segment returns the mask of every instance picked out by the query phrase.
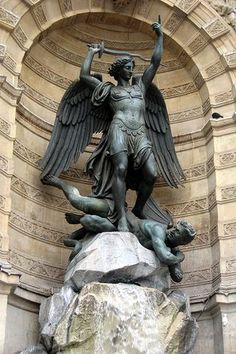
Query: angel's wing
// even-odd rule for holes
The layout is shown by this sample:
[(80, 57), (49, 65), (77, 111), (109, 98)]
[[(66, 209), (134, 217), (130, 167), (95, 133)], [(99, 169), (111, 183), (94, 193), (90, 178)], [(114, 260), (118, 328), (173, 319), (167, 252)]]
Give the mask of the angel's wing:
[(146, 93), (146, 110), (145, 121), (147, 129), (147, 133), (153, 145), (153, 150), (159, 169), (160, 173), (169, 186), (176, 187), (181, 184), (183, 179), (185, 178), (184, 174), (180, 165), (176, 154), (171, 132), (170, 127), (168, 114), (166, 106), (162, 95), (159, 89), (153, 84), (151, 84), (148, 89)]
[(44, 157), (41, 162), (41, 166), (43, 170), (42, 174), (42, 178), (47, 175), (59, 176), (61, 172), (65, 171), (70, 167), (71, 163), (77, 161), (80, 155), (89, 143), (93, 133), (103, 131), (107, 129), (110, 123), (110, 116), (109, 107), (104, 107), (104, 105), (95, 108), (91, 103), (93, 91), (83, 80), (79, 80), (73, 82), (66, 91), (60, 103), (56, 116), (56, 118), (49, 144)]

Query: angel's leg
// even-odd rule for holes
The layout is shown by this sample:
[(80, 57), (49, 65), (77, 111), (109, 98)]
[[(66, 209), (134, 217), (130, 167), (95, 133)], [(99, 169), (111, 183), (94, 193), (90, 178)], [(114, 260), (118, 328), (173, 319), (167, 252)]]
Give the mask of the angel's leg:
[(142, 167), (142, 180), (139, 185), (139, 187), (137, 193), (137, 197), (135, 205), (132, 211), (138, 217), (142, 219), (146, 219), (143, 213), (143, 209), (145, 205), (146, 202), (150, 196), (152, 192), (155, 181), (157, 176), (157, 172), (156, 163), (153, 154), (151, 154), (145, 162)]
[(45, 184), (54, 186), (62, 190), (66, 197), (75, 208), (85, 213), (97, 215), (104, 217), (107, 217), (109, 212), (109, 206), (106, 200), (91, 197), (87, 197), (81, 196), (77, 188), (66, 183), (57, 177), (48, 175), (41, 181)]
[(114, 172), (112, 190), (115, 205), (118, 216), (118, 230), (124, 232), (129, 231), (128, 225), (126, 217), (125, 203), (126, 189), (125, 179), (127, 171), (128, 164), (128, 160), (126, 152), (120, 152), (118, 153), (117, 153), (112, 156), (112, 160), (114, 168)]

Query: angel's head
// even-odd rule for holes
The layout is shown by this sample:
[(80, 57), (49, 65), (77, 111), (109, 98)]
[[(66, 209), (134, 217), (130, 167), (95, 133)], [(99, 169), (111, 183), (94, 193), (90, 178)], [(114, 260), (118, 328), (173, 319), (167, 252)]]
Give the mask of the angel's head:
[(130, 80), (130, 79), (132, 76), (135, 65), (135, 62), (133, 57), (129, 56), (124, 56), (126, 57), (121, 57), (117, 58), (115, 62), (109, 67), (108, 72), (111, 76), (115, 78), (115, 80), (118, 80), (119, 77), (123, 78), (125, 80)]

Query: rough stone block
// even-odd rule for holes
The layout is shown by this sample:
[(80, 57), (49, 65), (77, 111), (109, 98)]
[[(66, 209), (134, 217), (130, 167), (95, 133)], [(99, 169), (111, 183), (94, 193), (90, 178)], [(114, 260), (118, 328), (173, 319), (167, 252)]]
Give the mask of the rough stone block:
[(174, 292), (168, 297), (157, 289), (145, 288), (129, 284), (110, 284), (92, 283), (85, 286), (77, 297), (68, 308), (64, 316), (58, 325), (53, 338), (53, 346), (52, 353), (75, 354), (109, 354), (113, 353), (126, 354), (191, 354), (197, 334), (197, 324), (190, 314), (187, 298), (180, 291)]
[(82, 250), (71, 262), (68, 267), (65, 276), (65, 283), (73, 287), (76, 291), (80, 290), (83, 286), (91, 282), (116, 283), (131, 283), (147, 287), (156, 288), (164, 292), (169, 288), (170, 282), (168, 267), (160, 263), (154, 252), (143, 247), (132, 233), (126, 232), (108, 232), (95, 235), (93, 238), (87, 239), (83, 244)]

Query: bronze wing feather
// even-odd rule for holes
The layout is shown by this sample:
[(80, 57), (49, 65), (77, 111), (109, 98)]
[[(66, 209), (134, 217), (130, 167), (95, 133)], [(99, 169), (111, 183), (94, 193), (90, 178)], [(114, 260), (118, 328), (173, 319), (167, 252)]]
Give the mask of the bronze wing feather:
[(153, 145), (153, 151), (159, 168), (159, 172), (164, 179), (167, 183), (169, 185), (173, 187), (177, 187), (182, 184), (182, 181), (185, 177), (182, 169), (180, 165), (176, 154), (172, 136), (170, 127), (168, 114), (165, 102), (163, 97), (159, 89), (153, 84), (151, 84), (148, 89), (146, 93), (146, 110), (145, 121), (147, 129), (147, 133)]
[(41, 177), (42, 179), (47, 175), (51, 175), (58, 176), (69, 168), (72, 162), (76, 162), (81, 154), (89, 143), (93, 134), (93, 133), (107, 130), (110, 124), (110, 116), (109, 107), (104, 107), (104, 105), (98, 107), (94, 107), (91, 102), (92, 95), (94, 90), (89, 87), (83, 80), (78, 80), (73, 82), (65, 92), (59, 105), (50, 141), (44, 157), (41, 162), (41, 166), (43, 170)]

